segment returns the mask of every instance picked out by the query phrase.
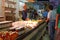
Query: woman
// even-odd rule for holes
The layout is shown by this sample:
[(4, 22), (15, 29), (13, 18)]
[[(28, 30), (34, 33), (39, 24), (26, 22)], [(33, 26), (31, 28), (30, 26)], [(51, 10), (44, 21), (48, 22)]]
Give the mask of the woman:
[(48, 28), (50, 39), (50, 40), (54, 40), (54, 36), (55, 30), (55, 14), (54, 16), (55, 12), (53, 11), (53, 7), (54, 6), (50, 5), (48, 7), (48, 14), (46, 22), (48, 22)]

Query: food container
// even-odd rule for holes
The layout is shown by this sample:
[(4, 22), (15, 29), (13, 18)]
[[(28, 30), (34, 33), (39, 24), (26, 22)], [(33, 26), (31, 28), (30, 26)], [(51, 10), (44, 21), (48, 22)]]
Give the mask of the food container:
[(10, 34), (7, 32), (5, 36), (5, 40), (10, 40)]
[(16, 32), (12, 32), (10, 35), (10, 40), (14, 40), (18, 37), (18, 33)]
[(4, 31), (0, 32), (0, 40), (15, 40), (18, 35), (18, 33), (17, 32), (7, 31)]
[(2, 33), (0, 31), (0, 40), (3, 40)]

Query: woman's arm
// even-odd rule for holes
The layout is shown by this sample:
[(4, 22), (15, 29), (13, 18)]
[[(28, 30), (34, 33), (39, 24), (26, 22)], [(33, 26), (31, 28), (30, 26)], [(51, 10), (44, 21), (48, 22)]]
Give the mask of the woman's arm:
[(58, 20), (59, 14), (57, 14), (56, 17), (55, 29), (57, 30), (58, 28)]
[(46, 22), (49, 22), (49, 18), (47, 18)]

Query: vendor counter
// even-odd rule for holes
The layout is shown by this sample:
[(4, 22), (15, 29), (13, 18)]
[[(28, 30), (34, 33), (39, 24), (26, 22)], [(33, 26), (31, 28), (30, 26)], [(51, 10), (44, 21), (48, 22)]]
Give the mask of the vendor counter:
[[(47, 25), (45, 21), (43, 19), (42, 21), (40, 20), (38, 21), (20, 21), (14, 22), (12, 23), (12, 27), (10, 27), (6, 30), (5, 31), (1, 30), (0, 34), (2, 34), (0, 38), (4, 39), (5, 40), (5, 39), (8, 40), (40, 40), (42, 38), (40, 37), (44, 37), (43, 36), (46, 32)], [(8, 34), (9, 34), (9, 35), (8, 36)], [(2, 37), (2, 35), (3, 35), (3, 36)]]
[(43, 38), (43, 34), (44, 35), (46, 31), (47, 25), (45, 22), (46, 21), (43, 21), (39, 22), (39, 23), (37, 27), (36, 27), (31, 30), (27, 29), (25, 31), (21, 31), (20, 30), (19, 35), (16, 39), (17, 40), (40, 40), (41, 38), (42, 36)]

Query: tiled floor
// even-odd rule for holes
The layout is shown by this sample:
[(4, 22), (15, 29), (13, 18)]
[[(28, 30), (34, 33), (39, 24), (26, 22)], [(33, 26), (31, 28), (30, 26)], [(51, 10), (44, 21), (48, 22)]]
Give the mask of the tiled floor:
[(45, 37), (44, 35), (42, 40), (49, 40), (49, 35), (47, 34), (45, 34)]

